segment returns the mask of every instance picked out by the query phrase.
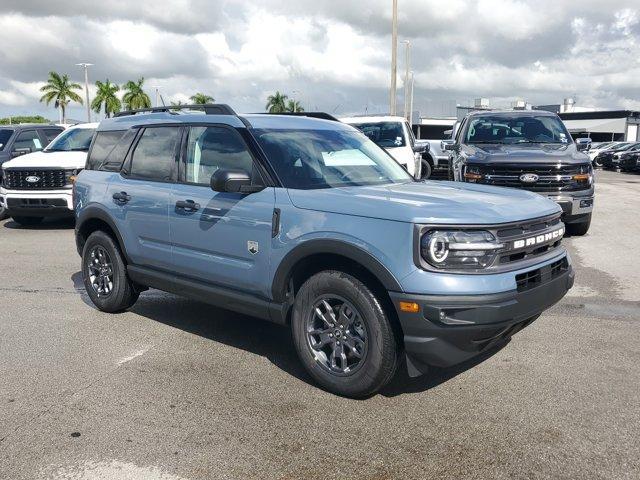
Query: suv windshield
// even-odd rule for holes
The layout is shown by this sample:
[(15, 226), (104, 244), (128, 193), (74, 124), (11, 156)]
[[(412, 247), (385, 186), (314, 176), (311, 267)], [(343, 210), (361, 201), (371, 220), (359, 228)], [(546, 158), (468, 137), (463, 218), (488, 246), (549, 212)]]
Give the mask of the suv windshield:
[(45, 151), (88, 151), (95, 129), (89, 128), (76, 128), (70, 129), (62, 133), (48, 145)]
[(319, 130), (255, 129), (254, 133), (280, 179), (286, 188), (305, 189), (326, 188), (348, 186), (377, 185), (409, 182), (413, 180), (406, 171), (381, 149), (359, 132), (336, 130)]
[(11, 137), (14, 131), (10, 129), (0, 129), (0, 151), (2, 151), (7, 144)]
[(560, 119), (554, 116), (508, 115), (485, 115), (471, 118), (465, 134), (465, 143), (472, 144), (503, 144), (536, 143), (569, 144), (571, 138)]
[(376, 144), (384, 148), (404, 147), (406, 144), (401, 122), (377, 122), (373, 123), (363, 123), (351, 124), (355, 127), (359, 129)]

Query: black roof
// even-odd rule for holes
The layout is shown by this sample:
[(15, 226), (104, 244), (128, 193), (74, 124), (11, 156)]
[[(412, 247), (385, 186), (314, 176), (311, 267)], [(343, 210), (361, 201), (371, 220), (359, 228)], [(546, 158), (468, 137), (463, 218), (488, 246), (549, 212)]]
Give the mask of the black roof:
[(521, 116), (555, 116), (555, 113), (543, 110), (515, 110), (476, 110), (472, 111), (467, 114), (469, 116), (493, 116), (497, 115), (512, 116), (516, 115)]
[(578, 112), (559, 113), (559, 117), (564, 120), (575, 120), (598, 119), (625, 118), (631, 117), (636, 118), (640, 118), (640, 111), (624, 110), (612, 110), (608, 111), (600, 111)]
[(0, 129), (9, 129), (17, 131), (28, 129), (34, 129), (57, 128), (64, 129), (64, 128), (54, 124), (30, 123), (26, 123), (24, 124), (4, 124), (0, 125)]

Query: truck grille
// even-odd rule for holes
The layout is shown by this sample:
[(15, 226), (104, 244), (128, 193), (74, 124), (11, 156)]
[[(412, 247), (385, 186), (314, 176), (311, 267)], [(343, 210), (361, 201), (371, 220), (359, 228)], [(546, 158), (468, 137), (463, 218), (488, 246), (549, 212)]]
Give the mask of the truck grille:
[(568, 262), (566, 258), (562, 259), (540, 268), (531, 271), (516, 275), (517, 290), (520, 292), (525, 291), (552, 280), (567, 270), (568, 266)]
[[(543, 236), (550, 232), (555, 231), (563, 227), (559, 214), (555, 216), (536, 220), (510, 226), (496, 230), (495, 235), (500, 242), (511, 246), (515, 241), (534, 237)], [(546, 254), (558, 249), (561, 244), (562, 237), (554, 239), (546, 240), (541, 242), (537, 242), (525, 248), (520, 248), (512, 250), (508, 249), (500, 255), (498, 261), (500, 265), (510, 264), (516, 262), (532, 259), (541, 255)]]
[[(479, 182), (490, 185), (517, 188), (538, 192), (551, 192), (584, 190), (590, 188), (589, 182), (582, 180), (574, 180), (572, 176), (589, 172), (590, 166), (553, 166), (531, 165), (490, 165), (488, 166), (479, 166), (479, 173), (484, 177)], [(534, 174), (538, 176), (537, 181), (529, 183), (524, 182), (519, 178), (524, 174)]]
[(64, 188), (66, 184), (65, 171), (61, 169), (40, 169), (36, 170), (16, 169), (9, 169), (4, 171), (5, 175), (3, 180), (5, 188), (13, 190), (47, 190)]

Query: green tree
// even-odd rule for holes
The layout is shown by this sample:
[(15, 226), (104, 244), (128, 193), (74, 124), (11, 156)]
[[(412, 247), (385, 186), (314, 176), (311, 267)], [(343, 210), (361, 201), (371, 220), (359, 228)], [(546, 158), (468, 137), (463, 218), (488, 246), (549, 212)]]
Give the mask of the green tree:
[(109, 118), (112, 114), (120, 111), (122, 103), (116, 94), (120, 89), (118, 85), (107, 80), (104, 82), (96, 81), (97, 92), (95, 97), (91, 104), (91, 107), (93, 111), (99, 114), (104, 106), (104, 111), (107, 118)]
[(203, 105), (203, 104), (207, 104), (215, 102), (215, 99), (211, 96), (207, 95), (203, 93), (197, 93), (190, 97), (191, 102), (194, 104)]
[(287, 103), (288, 97), (286, 94), (282, 94), (277, 90), (273, 95), (269, 95), (267, 99), (267, 103), (265, 107), (269, 113), (283, 113), (287, 112)]
[(53, 101), (55, 108), (60, 108), (60, 119), (61, 123), (66, 123), (66, 106), (72, 101), (82, 104), (82, 98), (73, 90), (82, 90), (81, 85), (70, 81), (68, 75), (65, 74), (61, 75), (51, 70), (47, 82), (40, 90), (43, 94), (40, 100), (48, 105)]
[(143, 76), (136, 81), (129, 81), (123, 85), (124, 94), (122, 100), (126, 109), (128, 110), (132, 110), (151, 107), (151, 100), (148, 94), (144, 92), (143, 88), (144, 80)]
[(301, 104), (297, 101), (293, 100), (289, 100), (287, 103), (286, 111), (289, 112), (304, 112), (304, 109)]
[(52, 122), (50, 120), (39, 115), (33, 116), (15, 116), (0, 118), (0, 125), (16, 124), (27, 123), (43, 123), (47, 124)]

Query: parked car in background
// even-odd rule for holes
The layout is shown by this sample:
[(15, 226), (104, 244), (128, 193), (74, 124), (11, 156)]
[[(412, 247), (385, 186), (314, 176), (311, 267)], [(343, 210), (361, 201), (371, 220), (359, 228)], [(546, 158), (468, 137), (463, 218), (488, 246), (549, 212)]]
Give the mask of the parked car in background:
[(413, 178), (418, 179), (428, 178), (431, 173), (431, 167), (428, 163), (427, 158), (423, 159), (423, 155), (429, 152), (429, 142), (420, 141), (417, 145), (412, 129), (404, 117), (390, 116), (363, 116), (343, 118), (339, 120), (359, 129), (376, 144), (386, 150)]
[[(0, 185), (2, 182), (2, 165), (9, 160), (16, 157), (41, 150), (52, 140), (65, 129), (57, 125), (39, 124), (20, 124), (16, 125), (0, 125)], [(5, 205), (0, 196), (0, 220), (6, 218), (7, 214)]]
[(640, 147), (640, 143), (636, 142), (621, 142), (603, 151), (597, 155), (595, 160), (603, 169), (612, 170), (616, 170), (620, 164), (620, 153), (628, 151)]
[(594, 167), (602, 167), (601, 163), (596, 160), (596, 157), (602, 152), (609, 148), (612, 148), (620, 142), (612, 141), (610, 142), (593, 143), (587, 154), (591, 160)]
[(76, 239), (85, 287), (91, 301), (102, 311), (117, 312), (132, 307), (141, 292), (150, 286), (292, 327), (293, 343), (302, 365), (319, 385), (342, 396), (361, 397), (376, 393), (391, 379), (404, 356), (411, 376), (424, 374), (431, 364), (440, 367), (458, 364), (507, 341), (565, 295), (575, 280), (570, 258), (561, 242), (564, 231), (559, 205), (531, 192), (477, 185), (417, 181), (363, 134), (343, 123), (312, 118), (259, 114), (239, 116), (227, 105), (206, 105), (202, 115), (177, 107), (154, 108), (143, 114), (121, 114), (100, 123), (86, 165), (75, 183)]
[(88, 123), (74, 126), (64, 131), (58, 130), (59, 135), (43, 150), (23, 155), (5, 162), (2, 166), (2, 182), (0, 186), (0, 204), (6, 208), (6, 212), (16, 222), (23, 225), (33, 225), (39, 223), (47, 216), (73, 216), (72, 187), (73, 178), (84, 168), (88, 151), (97, 123)]
[(567, 230), (572, 234), (583, 235), (588, 231), (591, 220), (594, 198), (594, 184), (593, 169), (589, 157), (584, 153), (589, 147), (590, 139), (578, 139), (575, 143), (558, 116), (552, 112), (532, 111), (481, 111), (468, 114), (457, 130), (455, 139), (445, 144), (452, 154), (452, 179), (456, 181), (516, 188), (537, 192), (558, 203), (563, 208), (563, 220), (567, 225)]
[(640, 148), (632, 150), (623, 152), (620, 155), (620, 161), (619, 165), (622, 172), (632, 172), (640, 170)]

